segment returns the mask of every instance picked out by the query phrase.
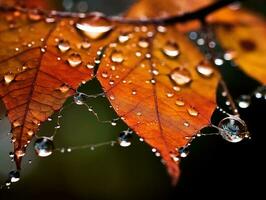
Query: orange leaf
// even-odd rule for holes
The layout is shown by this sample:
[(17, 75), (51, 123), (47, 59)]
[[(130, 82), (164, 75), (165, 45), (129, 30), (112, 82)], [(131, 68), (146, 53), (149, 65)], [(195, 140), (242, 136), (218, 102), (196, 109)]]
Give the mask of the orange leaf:
[(89, 80), (93, 77), (93, 67), (97, 52), (105, 43), (99, 38), (100, 32), (92, 32), (93, 39), (88, 32), (88, 23), (108, 23), (102, 17), (91, 17), (80, 20), (76, 18), (71, 19), (67, 18), (46, 18), (36, 13), (23, 13), (16, 11), (14, 12), (2, 12), (0, 16), (0, 82), (0, 96), (6, 106), (9, 120), (12, 124), (12, 130), (17, 166), (20, 169), (20, 161), (30, 140), (38, 130), (39, 126), (43, 122), (56, 111), (60, 109), (67, 98), (75, 93), (80, 84)]
[(97, 76), (103, 87), (108, 98), (118, 114), (136, 133), (159, 152), (166, 163), (169, 174), (173, 177), (173, 182), (177, 181), (179, 174), (179, 170), (176, 160), (180, 155), (179, 149), (188, 144), (189, 138), (193, 136), (202, 128), (210, 124), (210, 118), (216, 106), (216, 89), (219, 79), (219, 74), (209, 64), (204, 61), (204, 58), (196, 48), (183, 36), (177, 31), (175, 27), (163, 27), (147, 26), (134, 27), (122, 26), (117, 29), (113, 36), (116, 43), (108, 46), (106, 50), (98, 71)]
[(263, 84), (266, 84), (266, 61), (265, 57), (266, 51), (266, 37), (265, 39), (266, 31), (266, 24), (265, 20), (255, 15), (250, 12), (242, 10), (235, 11), (228, 9), (222, 9), (222, 10), (210, 16), (209, 19), (210, 22), (216, 24), (216, 33), (219, 40), (224, 49), (232, 54), (231, 56), (243, 71), (249, 75)]

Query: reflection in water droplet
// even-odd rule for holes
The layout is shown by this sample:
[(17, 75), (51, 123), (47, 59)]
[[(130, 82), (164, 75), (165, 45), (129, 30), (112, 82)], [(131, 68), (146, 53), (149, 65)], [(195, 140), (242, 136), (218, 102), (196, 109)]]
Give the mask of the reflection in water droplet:
[(171, 80), (175, 83), (180, 86), (189, 85), (187, 84), (191, 83), (192, 79), (190, 72), (185, 68), (179, 67), (175, 69), (170, 75)]
[(42, 157), (46, 157), (52, 154), (54, 149), (54, 145), (52, 140), (51, 139), (51, 138), (46, 137), (42, 137), (40, 138), (39, 138), (35, 141), (34, 146), (35, 151), (38, 156)]
[(180, 157), (184, 158), (188, 156), (189, 152), (188, 148), (186, 147), (182, 147), (178, 149), (178, 151), (180, 155)]
[(126, 131), (122, 131), (119, 136), (118, 139), (118, 141), (121, 147), (127, 147), (131, 145), (131, 141), (130, 141), (132, 137), (132, 131), (128, 130), (124, 130)]
[(202, 76), (208, 78), (212, 76), (214, 72), (213, 68), (207, 63), (203, 63), (199, 64), (196, 68), (196, 71)]
[(198, 111), (193, 108), (187, 108), (187, 110), (188, 114), (195, 117), (196, 115), (197, 117), (199, 113), (198, 112)]
[(222, 137), (226, 140), (230, 142), (235, 143), (242, 141), (247, 135), (249, 135), (245, 122), (239, 118), (234, 116), (230, 116), (230, 117), (225, 118), (222, 120), (220, 122), (218, 126), (220, 129), (219, 131)]
[(237, 100), (238, 106), (241, 108), (248, 108), (250, 106), (251, 102), (251, 97), (248, 95), (241, 95)]
[(9, 174), (9, 179), (11, 183), (14, 183), (19, 181), (20, 179), (20, 175), (19, 171), (11, 171)]
[(15, 76), (12, 74), (7, 74), (4, 76), (5, 84), (9, 84), (14, 80)]
[(70, 48), (70, 43), (68, 41), (62, 40), (60, 41), (59, 41), (57, 46), (58, 48), (62, 53), (67, 52)]
[(73, 98), (74, 99), (74, 103), (77, 105), (83, 105), (84, 104), (86, 100), (86, 96), (84, 94), (80, 93), (76, 93)]
[(70, 66), (72, 67), (76, 67), (82, 63), (82, 61), (81, 56), (77, 53), (72, 53), (67, 60)]
[(162, 52), (167, 56), (171, 58), (175, 58), (180, 54), (179, 47), (177, 43), (168, 41), (164, 46), (162, 49)]
[(122, 53), (123, 52), (118, 51), (114, 51), (113, 53), (112, 51), (111, 58), (112, 62), (118, 63), (122, 63), (124, 61), (124, 57)]
[(89, 19), (85, 19), (81, 21), (76, 24), (76, 28), (81, 31), (84, 35), (91, 39), (95, 40), (100, 38), (112, 30), (113, 26), (111, 24), (106, 18), (97, 16), (99, 17), (92, 17)]

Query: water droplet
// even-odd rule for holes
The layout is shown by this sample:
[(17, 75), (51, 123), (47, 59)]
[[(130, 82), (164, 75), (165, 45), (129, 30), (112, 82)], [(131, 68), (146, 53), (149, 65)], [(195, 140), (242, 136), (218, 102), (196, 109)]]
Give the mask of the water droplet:
[(155, 69), (153, 69), (152, 72), (152, 74), (156, 76), (159, 75), (159, 70)]
[(73, 98), (74, 99), (74, 103), (77, 105), (83, 105), (84, 104), (86, 100), (85, 96), (81, 93), (76, 93)]
[(136, 89), (132, 89), (131, 93), (132, 95), (136, 95), (137, 93)]
[(196, 67), (196, 70), (201, 76), (206, 77), (208, 78), (212, 76), (214, 72), (213, 68), (207, 63), (204, 62), (200, 64)]
[(18, 157), (23, 157), (25, 155), (25, 151), (20, 149), (15, 151), (15, 155)]
[(117, 124), (116, 120), (112, 120), (111, 123), (112, 126), (116, 126)]
[(104, 78), (108, 78), (108, 73), (106, 72), (102, 72), (101, 76)]
[(224, 59), (228, 61), (229, 61), (235, 58), (236, 56), (236, 52), (234, 51), (227, 51), (224, 55)]
[(179, 47), (177, 43), (168, 41), (164, 46), (162, 49), (162, 52), (167, 56), (171, 58), (175, 58), (180, 54)]
[(262, 98), (266, 99), (266, 86), (262, 86), (258, 87), (254, 93), (255, 97), (259, 99)]
[(189, 38), (192, 40), (196, 40), (198, 36), (198, 33), (196, 32), (190, 32), (189, 34)]
[(12, 152), (10, 152), (9, 155), (10, 158), (14, 158), (14, 153)]
[(76, 67), (82, 63), (82, 59), (80, 55), (77, 53), (72, 53), (67, 60), (71, 67)]
[(237, 100), (238, 106), (241, 108), (248, 108), (250, 105), (251, 101), (251, 97), (248, 95), (241, 95)]
[(177, 85), (182, 86), (190, 84), (192, 80), (190, 72), (185, 68), (181, 67), (179, 67), (175, 69), (170, 75), (171, 80), (175, 82)]
[(184, 106), (185, 105), (184, 101), (180, 100), (176, 100), (176, 102), (175, 102), (177, 106)]
[(139, 52), (139, 51), (134, 54), (138, 57), (140, 57), (142, 55), (141, 52)]
[(181, 91), (181, 88), (177, 86), (173, 86), (173, 90), (177, 92)]
[(118, 51), (114, 51), (113, 53), (112, 51), (111, 58), (112, 62), (118, 63), (122, 63), (124, 61), (124, 57), (122, 53), (123, 52)]
[(199, 112), (198, 114), (198, 111), (193, 108), (187, 108), (187, 110), (188, 114), (195, 117), (198, 116)]
[(95, 40), (100, 38), (112, 30), (113, 26), (111, 24), (105, 17), (101, 16), (93, 16), (93, 17), (82, 20), (76, 24), (76, 28), (81, 31), (84, 35), (91, 39)]
[(71, 148), (67, 148), (67, 152), (69, 153), (73, 150)]
[(14, 183), (19, 181), (20, 179), (20, 175), (19, 171), (11, 171), (9, 174), (9, 179), (11, 183)]
[(15, 76), (12, 74), (7, 74), (4, 76), (5, 84), (9, 84), (14, 80)]
[(33, 21), (38, 21), (43, 17), (36, 11), (30, 11), (32, 12), (28, 12), (28, 18)]
[(184, 122), (184, 126), (187, 127), (191, 126), (190, 125), (188, 122)]
[(68, 52), (66, 51), (70, 50), (70, 43), (69, 42), (64, 40), (61, 40), (59, 41), (57, 46), (59, 50), (63, 53)]
[(127, 34), (122, 34), (120, 35), (119, 35), (118, 39), (119, 43), (124, 43), (128, 41), (129, 39), (129, 35)]
[(138, 46), (142, 48), (148, 48), (149, 47), (149, 43), (147, 39), (145, 38), (140, 38), (139, 43), (138, 41)]
[(81, 43), (81, 47), (85, 49), (89, 49), (91, 47), (91, 43), (89, 43), (89, 42), (85, 40), (86, 41), (84, 41)]
[(176, 162), (179, 162), (180, 160), (179, 156), (175, 155), (176, 154), (171, 154), (172, 159)]
[(174, 93), (168, 92), (167, 91), (166, 95), (168, 98), (172, 98), (174, 95)]
[(180, 155), (180, 157), (184, 158), (188, 156), (189, 152), (188, 148), (186, 147), (182, 147), (178, 149), (178, 151)]
[(132, 137), (132, 131), (128, 130), (124, 130), (126, 131), (122, 131), (119, 136), (118, 139), (118, 141), (121, 147), (127, 147), (131, 145), (131, 141), (130, 141)]
[(205, 40), (203, 38), (199, 38), (197, 41), (197, 44), (201, 46), (205, 44)]
[(65, 85), (63, 85), (58, 89), (63, 93), (65, 93), (69, 91), (70, 90), (69, 86), (64, 84)]
[(161, 33), (165, 33), (167, 31), (166, 27), (162, 26), (158, 26), (157, 29), (157, 31)]
[(150, 82), (150, 83), (154, 85), (155, 83), (156, 85), (156, 80), (155, 79), (151, 79)]
[(41, 157), (45, 157), (49, 156), (53, 153), (54, 147), (54, 145), (52, 139), (47, 137), (43, 137), (39, 138), (35, 141), (34, 146), (35, 151), (37, 155)]
[(220, 122), (218, 126), (220, 129), (219, 131), (222, 137), (226, 140), (230, 142), (235, 143), (242, 141), (245, 137), (245, 136), (249, 134), (245, 122), (239, 118), (235, 116), (232, 116), (225, 118), (222, 120)]
[(220, 66), (224, 64), (224, 61), (220, 58), (216, 58), (215, 60), (214, 58), (214, 63), (218, 66)]
[(17, 127), (21, 126), (21, 123), (19, 121), (15, 121), (12, 123), (13, 127)]

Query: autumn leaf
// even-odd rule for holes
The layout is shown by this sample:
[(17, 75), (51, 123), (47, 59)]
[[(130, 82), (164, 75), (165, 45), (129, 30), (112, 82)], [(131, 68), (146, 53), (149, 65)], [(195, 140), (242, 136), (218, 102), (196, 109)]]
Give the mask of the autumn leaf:
[(86, 31), (87, 22), (94, 23), (108, 23), (106, 20), (99, 16), (84, 19), (74, 18), (58, 18), (46, 17), (37, 13), (24, 13), (17, 11), (12, 12), (2, 12), (0, 19), (0, 87), (0, 95), (6, 107), (9, 120), (12, 124), (12, 129), (14, 148), (16, 159), (17, 167), (20, 168), (20, 161), (25, 152), (26, 147), (39, 128), (40, 124), (46, 120), (56, 111), (60, 109), (67, 98), (75, 93), (80, 84), (90, 80), (93, 76), (94, 61), (97, 56), (97, 52), (103, 44), (100, 37), (102, 33), (92, 32), (92, 35)]
[(101, 83), (112, 105), (118, 114), (138, 135), (159, 152), (166, 163), (169, 173), (175, 182), (179, 176), (178, 159), (180, 156), (180, 150), (187, 145), (193, 135), (197, 134), (200, 129), (211, 124), (210, 119), (213, 112), (216, 107), (216, 88), (219, 81), (219, 75), (200, 53), (185, 37), (178, 33), (175, 27), (135, 26), (137, 27), (121, 26), (112, 34), (118, 37), (114, 40), (115, 44), (109, 45), (106, 50), (98, 71), (97, 77)]

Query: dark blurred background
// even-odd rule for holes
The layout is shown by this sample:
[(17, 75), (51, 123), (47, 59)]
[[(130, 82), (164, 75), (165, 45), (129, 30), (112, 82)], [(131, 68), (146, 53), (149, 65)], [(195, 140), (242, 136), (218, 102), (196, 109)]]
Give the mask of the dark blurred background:
[[(35, 200), (59, 199), (70, 200), (77, 199), (81, 200), (96, 199), (175, 199), (195, 197), (216, 199), (222, 196), (227, 198), (234, 197), (245, 197), (249, 195), (256, 199), (256, 195), (264, 195), (265, 157), (265, 151), (263, 141), (265, 133), (266, 111), (266, 100), (252, 98), (252, 103), (249, 108), (240, 110), (241, 116), (246, 121), (253, 138), (236, 144), (228, 143), (219, 136), (211, 136), (198, 138), (192, 143), (189, 156), (181, 161), (181, 167), (182, 173), (177, 186), (171, 186), (170, 181), (165, 168), (147, 145), (134, 136), (132, 145), (127, 148), (106, 146), (93, 150), (80, 150), (62, 154), (56, 153), (47, 158), (41, 159), (35, 155), (31, 146), (24, 160), (21, 181), (15, 184), (8, 190), (0, 190), (0, 200), (22, 199)], [(61, 126), (55, 141), (56, 147), (67, 147), (116, 140), (119, 132), (127, 128), (125, 124), (121, 123), (115, 127), (108, 124), (98, 123), (95, 117), (82, 106), (73, 105), (64, 111)], [(110, 15), (117, 15), (127, 8), (134, 0), (88, 0), (79, 1), (65, 0), (57, 2), (64, 10), (85, 12), (92, 11), (100, 11)], [(242, 94), (248, 94), (260, 86), (257, 82), (248, 77), (236, 68), (224, 66), (223, 73), (233, 96), (236, 98)], [(4, 183), (8, 174), (13, 168), (8, 155), (12, 148), (10, 142), (10, 136), (6, 136), (9, 129), (9, 124), (1, 112), (0, 131), (0, 183)], [(89, 104), (93, 106), (102, 119), (112, 119), (116, 116), (105, 99), (101, 97), (89, 100)], [(93, 81), (83, 86), (79, 90), (90, 94), (100, 92), (101, 89), (97, 81)], [(265, 15), (266, 11), (265, 1), (258, 0), (245, 3), (249, 8), (254, 9)], [(52, 135), (55, 120), (44, 124), (39, 135)]]

